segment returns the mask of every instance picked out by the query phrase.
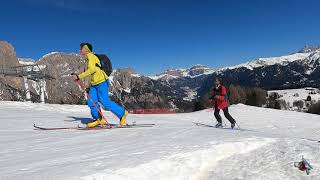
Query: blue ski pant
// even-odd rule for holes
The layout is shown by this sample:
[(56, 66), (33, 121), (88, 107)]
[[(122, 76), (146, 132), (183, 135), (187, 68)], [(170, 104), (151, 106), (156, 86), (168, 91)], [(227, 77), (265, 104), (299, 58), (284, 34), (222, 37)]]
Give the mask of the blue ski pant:
[[(113, 113), (120, 119), (122, 118), (125, 113), (125, 109), (119, 105), (109, 99), (109, 80), (108, 80), (96, 85), (91, 85), (90, 87), (89, 94), (91, 98), (98, 108), (99, 110), (100, 108), (100, 106), (98, 102), (100, 102), (105, 109), (109, 110)], [(87, 101), (89, 108), (90, 106), (92, 118), (95, 120), (100, 118), (101, 117), (97, 109), (96, 109), (94, 105), (88, 97), (88, 99)]]

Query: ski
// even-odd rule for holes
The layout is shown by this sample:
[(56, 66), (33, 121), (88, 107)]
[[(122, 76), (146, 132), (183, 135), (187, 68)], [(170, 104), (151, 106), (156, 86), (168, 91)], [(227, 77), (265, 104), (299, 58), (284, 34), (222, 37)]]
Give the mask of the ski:
[(197, 122), (193, 122), (195, 125), (200, 126), (214, 128), (219, 129), (230, 130), (245, 131), (252, 131), (254, 130), (250, 130), (244, 129), (235, 128), (231, 129), (233, 128), (223, 127), (218, 127), (218, 128), (213, 125), (210, 125), (202, 123)]
[(199, 126), (211, 127), (216, 128), (215, 126), (201, 123), (196, 122), (192, 122), (196, 125)]
[(38, 130), (70, 130), (79, 129), (79, 127), (48, 127), (50, 128), (45, 127), (41, 127), (34, 124), (33, 123), (33, 127)]
[(37, 130), (97, 130), (108, 129), (125, 128), (131, 128), (148, 127), (152, 127), (156, 124), (128, 124), (125, 126), (121, 126), (117, 124), (110, 124), (110, 126), (102, 126), (104, 127), (99, 126), (90, 128), (86, 127), (82, 127), (78, 125), (77, 127), (44, 127), (38, 126), (34, 124), (33, 127)]
[(125, 128), (132, 128), (147, 127), (152, 127), (156, 124), (128, 124), (124, 126), (120, 126), (119, 124), (109, 124), (109, 126), (107, 125), (102, 127), (100, 126), (95, 127), (91, 128), (78, 126), (78, 129), (76, 130), (92, 130), (107, 129)]
[[(126, 126), (122, 126), (122, 127), (131, 126), (129, 127), (134, 126), (154, 126), (157, 124), (151, 123), (133, 123), (131, 124), (126, 124)], [(111, 123), (108, 125), (113, 126), (121, 126), (119, 124), (115, 124)]]

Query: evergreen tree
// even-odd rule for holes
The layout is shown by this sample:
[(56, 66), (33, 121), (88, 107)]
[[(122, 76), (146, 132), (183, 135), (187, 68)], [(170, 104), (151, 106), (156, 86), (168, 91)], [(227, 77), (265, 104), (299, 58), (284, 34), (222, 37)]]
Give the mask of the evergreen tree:
[(238, 92), (240, 98), (240, 102), (239, 103), (245, 104), (247, 99), (247, 96), (244, 89), (240, 86), (239, 85), (235, 88), (239, 91)]

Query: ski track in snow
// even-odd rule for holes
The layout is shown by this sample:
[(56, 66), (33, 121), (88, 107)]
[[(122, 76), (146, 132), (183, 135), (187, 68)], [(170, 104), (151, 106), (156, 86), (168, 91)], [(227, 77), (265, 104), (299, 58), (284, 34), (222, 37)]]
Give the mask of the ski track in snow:
[[(141, 180), (154, 179), (174, 180), (195, 179), (228, 179), (247, 180), (258, 179), (262, 180), (289, 179), (320, 179), (320, 142), (320, 116), (310, 114), (253, 107), (242, 105), (230, 106), (230, 112), (245, 131), (233, 131), (229, 129), (220, 129), (196, 126), (192, 122), (199, 122), (214, 125), (213, 110), (205, 110), (193, 113), (161, 115), (129, 115), (128, 122), (147, 123), (156, 123), (155, 127), (90, 131), (65, 130), (53, 131), (34, 130), (32, 124), (52, 127), (77, 126), (81, 120), (88, 120), (90, 116), (87, 106), (36, 104), (21, 102), (0, 102), (0, 114), (2, 125), (0, 129), (0, 179), (33, 179), (72, 179), (92, 180), (113, 179), (137, 179)], [(293, 161), (300, 161), (302, 154), (314, 167), (309, 176), (293, 167)], [(107, 118), (113, 123), (117, 123), (115, 116), (109, 112), (105, 112)]]

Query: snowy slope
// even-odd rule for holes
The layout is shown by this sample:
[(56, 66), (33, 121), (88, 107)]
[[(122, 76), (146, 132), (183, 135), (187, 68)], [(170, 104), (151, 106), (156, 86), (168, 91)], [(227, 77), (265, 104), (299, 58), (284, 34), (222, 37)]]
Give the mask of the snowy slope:
[(282, 99), (286, 101), (287, 104), (288, 102), (290, 106), (292, 106), (294, 101), (305, 100), (306, 100), (309, 95), (310, 95), (312, 100), (316, 101), (316, 102), (320, 100), (320, 90), (316, 88), (302, 88), (300, 89), (292, 89), (278, 90), (274, 90), (268, 91), (268, 94), (275, 92), (279, 94), (281, 96), (280, 99)]
[[(93, 131), (78, 131), (74, 130), (46, 131), (33, 130), (32, 123), (36, 123), (44, 126), (76, 126), (80, 120), (86, 121), (90, 116), (87, 106), (33, 104), (18, 102), (0, 102), (0, 116), (2, 124), (0, 128), (0, 179), (66, 179), (70, 180), (77, 179), (87, 180), (92, 179), (98, 180), (107, 179), (137, 179), (141, 180), (158, 179), (173, 180), (180, 179), (260, 179), (266, 180), (287, 179), (319, 179), (320, 171), (320, 161), (319, 144), (316, 140), (320, 140), (320, 116), (310, 114), (261, 108), (239, 105), (230, 107), (230, 111), (244, 131), (212, 128), (195, 126), (192, 121), (214, 124), (212, 110), (207, 110), (186, 114), (156, 115), (129, 115), (128, 121), (140, 123), (156, 123), (157, 126), (150, 128), (120, 129)], [(293, 167), (293, 162), (300, 160), (302, 155), (310, 161), (315, 168), (309, 176)], [(115, 122), (115, 117), (109, 113), (105, 113), (110, 121)]]

